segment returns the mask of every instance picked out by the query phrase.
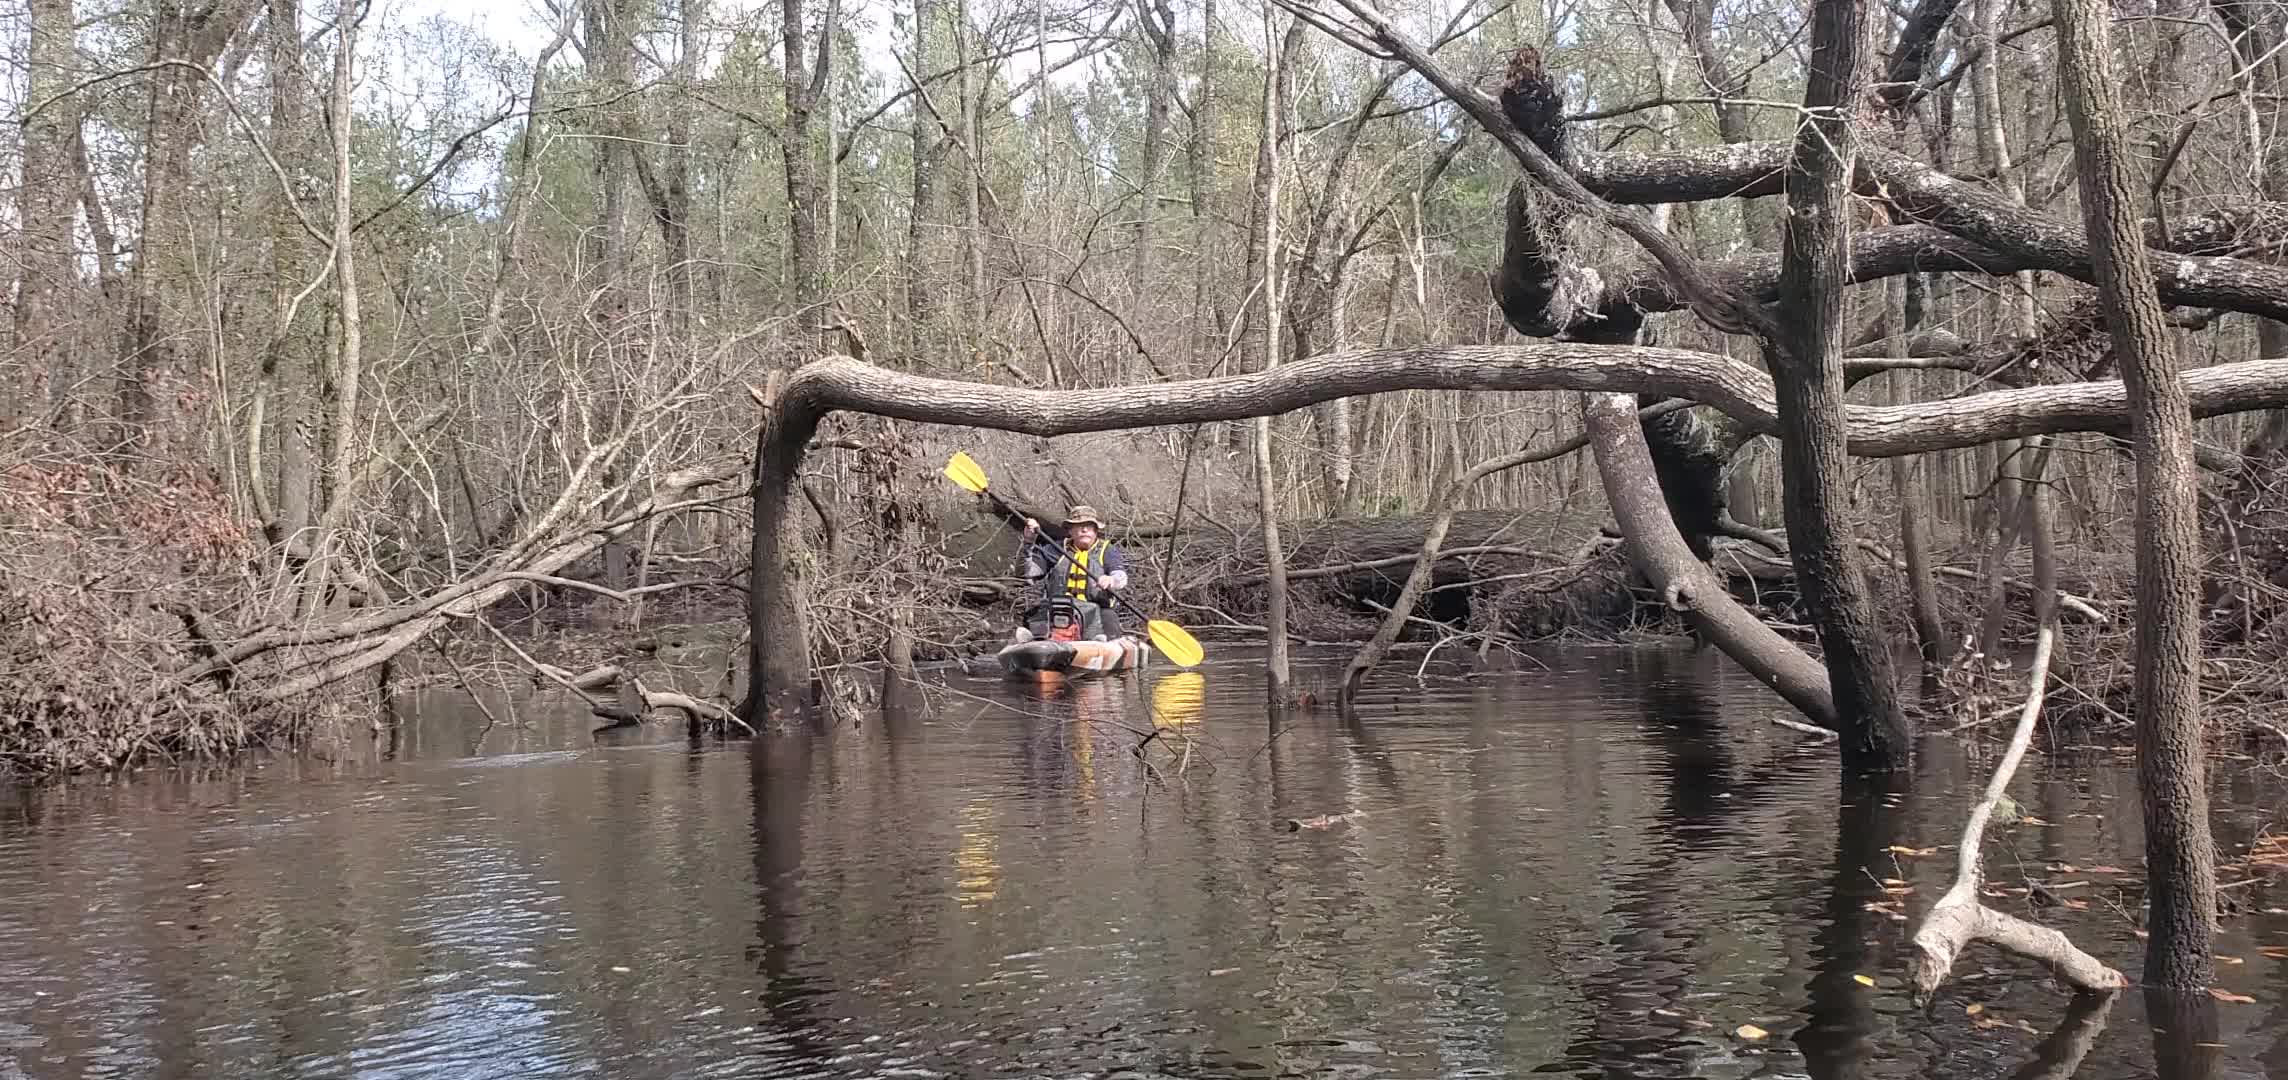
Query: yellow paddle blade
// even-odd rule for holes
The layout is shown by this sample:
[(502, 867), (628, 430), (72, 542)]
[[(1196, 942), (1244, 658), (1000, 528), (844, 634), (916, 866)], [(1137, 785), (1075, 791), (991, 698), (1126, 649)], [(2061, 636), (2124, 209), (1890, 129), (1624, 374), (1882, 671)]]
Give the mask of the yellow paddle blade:
[(1204, 660), (1204, 648), (1190, 633), (1179, 626), (1163, 620), (1150, 620), (1146, 627), (1149, 638), (1158, 652), (1179, 667), (1188, 668), (1196, 666)]
[(944, 474), (962, 488), (972, 493), (983, 493), (988, 487), (988, 478), (982, 467), (965, 453), (955, 452), (945, 467)]

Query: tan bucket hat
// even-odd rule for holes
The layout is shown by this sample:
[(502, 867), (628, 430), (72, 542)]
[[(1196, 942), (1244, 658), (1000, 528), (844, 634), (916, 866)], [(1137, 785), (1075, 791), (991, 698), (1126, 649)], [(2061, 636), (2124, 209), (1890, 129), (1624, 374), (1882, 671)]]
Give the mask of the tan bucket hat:
[(1097, 515), (1093, 507), (1083, 504), (1073, 506), (1066, 515), (1063, 524), (1069, 526), (1085, 523), (1095, 526), (1100, 530), (1104, 528), (1104, 523)]

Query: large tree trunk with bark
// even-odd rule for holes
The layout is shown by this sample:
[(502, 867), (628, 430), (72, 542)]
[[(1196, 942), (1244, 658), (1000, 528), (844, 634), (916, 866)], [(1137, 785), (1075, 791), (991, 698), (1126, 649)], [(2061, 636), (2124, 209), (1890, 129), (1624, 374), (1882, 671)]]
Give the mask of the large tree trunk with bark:
[(2200, 697), (2200, 551), (2192, 415), (2136, 216), (2127, 127), (2112, 69), (2108, 6), (2096, 0), (2057, 0), (2059, 67), (2075, 148), (2088, 243), (2129, 400), (2136, 471), (2136, 646), (2135, 719), (2138, 727), (2149, 886), (2145, 983), (2175, 989), (2202, 988), (2214, 978), (2211, 951), (2216, 900), (2214, 854), (2209, 829)]
[(1787, 216), (1782, 232), (1781, 294), (1795, 298), (1765, 354), (1778, 391), (1787, 533), (1799, 589), (1819, 633), (1840, 719), (1844, 766), (1854, 770), (1897, 769), (1909, 762), (1912, 734), (1896, 696), (1893, 666), (1851, 538), (1849, 467), (1844, 419), (1843, 318), (1850, 176), (1857, 140), (1850, 115), (1861, 87), (1865, 0), (1818, 0), (1813, 9), (1808, 83), (1793, 167), (1787, 171)]

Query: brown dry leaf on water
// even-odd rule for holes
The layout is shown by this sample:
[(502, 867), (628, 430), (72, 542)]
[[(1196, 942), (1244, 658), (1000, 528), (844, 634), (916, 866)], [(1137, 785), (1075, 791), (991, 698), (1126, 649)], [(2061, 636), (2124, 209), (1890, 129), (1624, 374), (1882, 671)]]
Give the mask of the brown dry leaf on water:
[(1903, 902), (1893, 901), (1867, 901), (1863, 903), (1863, 910), (1882, 914), (1893, 921), (1900, 922), (1908, 921), (1903, 906)]
[(1974, 1002), (1965, 1006), (1964, 1010), (1967, 1015), (1975, 1017), (1983, 1013), (1985, 1009), (1985, 1004)]
[(1764, 1029), (1752, 1024), (1743, 1024), (1736, 1029), (1735, 1034), (1742, 1040), (1755, 1041), (1767, 1038), (1770, 1033)]
[(1854, 981), (1864, 986), (1873, 987), (1877, 984), (1873, 978), (1863, 974), (1855, 974), (1853, 977)]
[(1340, 814), (1324, 815), (1307, 819), (1290, 819), (1284, 823), (1287, 831), (1293, 832), (1305, 829), (1322, 830), (1364, 816), (1364, 811), (1352, 811)]
[(2217, 988), (2210, 988), (2209, 992), (2212, 997), (2221, 1002), (2241, 1004), (2254, 1004), (2256, 999), (2250, 996), (2234, 993)]

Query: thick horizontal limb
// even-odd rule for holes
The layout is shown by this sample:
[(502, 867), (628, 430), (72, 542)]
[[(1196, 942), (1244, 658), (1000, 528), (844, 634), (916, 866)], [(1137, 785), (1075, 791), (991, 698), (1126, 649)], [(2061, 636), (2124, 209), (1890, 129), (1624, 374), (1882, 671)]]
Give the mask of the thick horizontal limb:
[[(859, 411), (906, 420), (1049, 435), (1242, 419), (1281, 414), (1340, 398), (1406, 390), (1561, 390), (1634, 393), (1690, 399), (1715, 408), (1762, 434), (1777, 430), (1770, 377), (1749, 365), (1716, 355), (1657, 347), (1540, 342), (1505, 346), (1427, 346), (1330, 352), (1258, 373), (1103, 389), (1047, 391), (905, 374), (839, 356), (810, 363), (788, 377), (782, 407), (817, 418), (836, 410)], [(1884, 457), (1966, 447), (2036, 434), (2126, 430), (2126, 392), (2118, 380), (1996, 390), (1944, 401), (1848, 408), (1850, 452), (1860, 456)], [(2197, 417), (2288, 407), (2288, 358), (2219, 365), (2184, 374)]]
[[(2088, 282), (2093, 274), (2085, 250), (2020, 249), (2013, 253), (2004, 253), (1931, 225), (1907, 225), (1864, 230), (1852, 236), (1847, 278), (1857, 284), (1913, 273), (1962, 272), (1999, 276), (2026, 270), (2054, 271)], [(2155, 248), (2187, 256), (2222, 255), (2251, 244), (2288, 237), (2288, 203), (2258, 203), (2206, 212), (2172, 221), (2164, 235), (2157, 226), (2148, 229), (2148, 240)], [(1609, 285), (1600, 307), (1607, 312), (1625, 304), (1647, 313), (1681, 310), (1686, 305), (1657, 270), (1649, 267)], [(1779, 257), (1765, 252), (1707, 264), (1709, 275), (1767, 303), (1778, 299)], [(2163, 302), (2205, 306), (2208, 293), (2163, 282)]]

